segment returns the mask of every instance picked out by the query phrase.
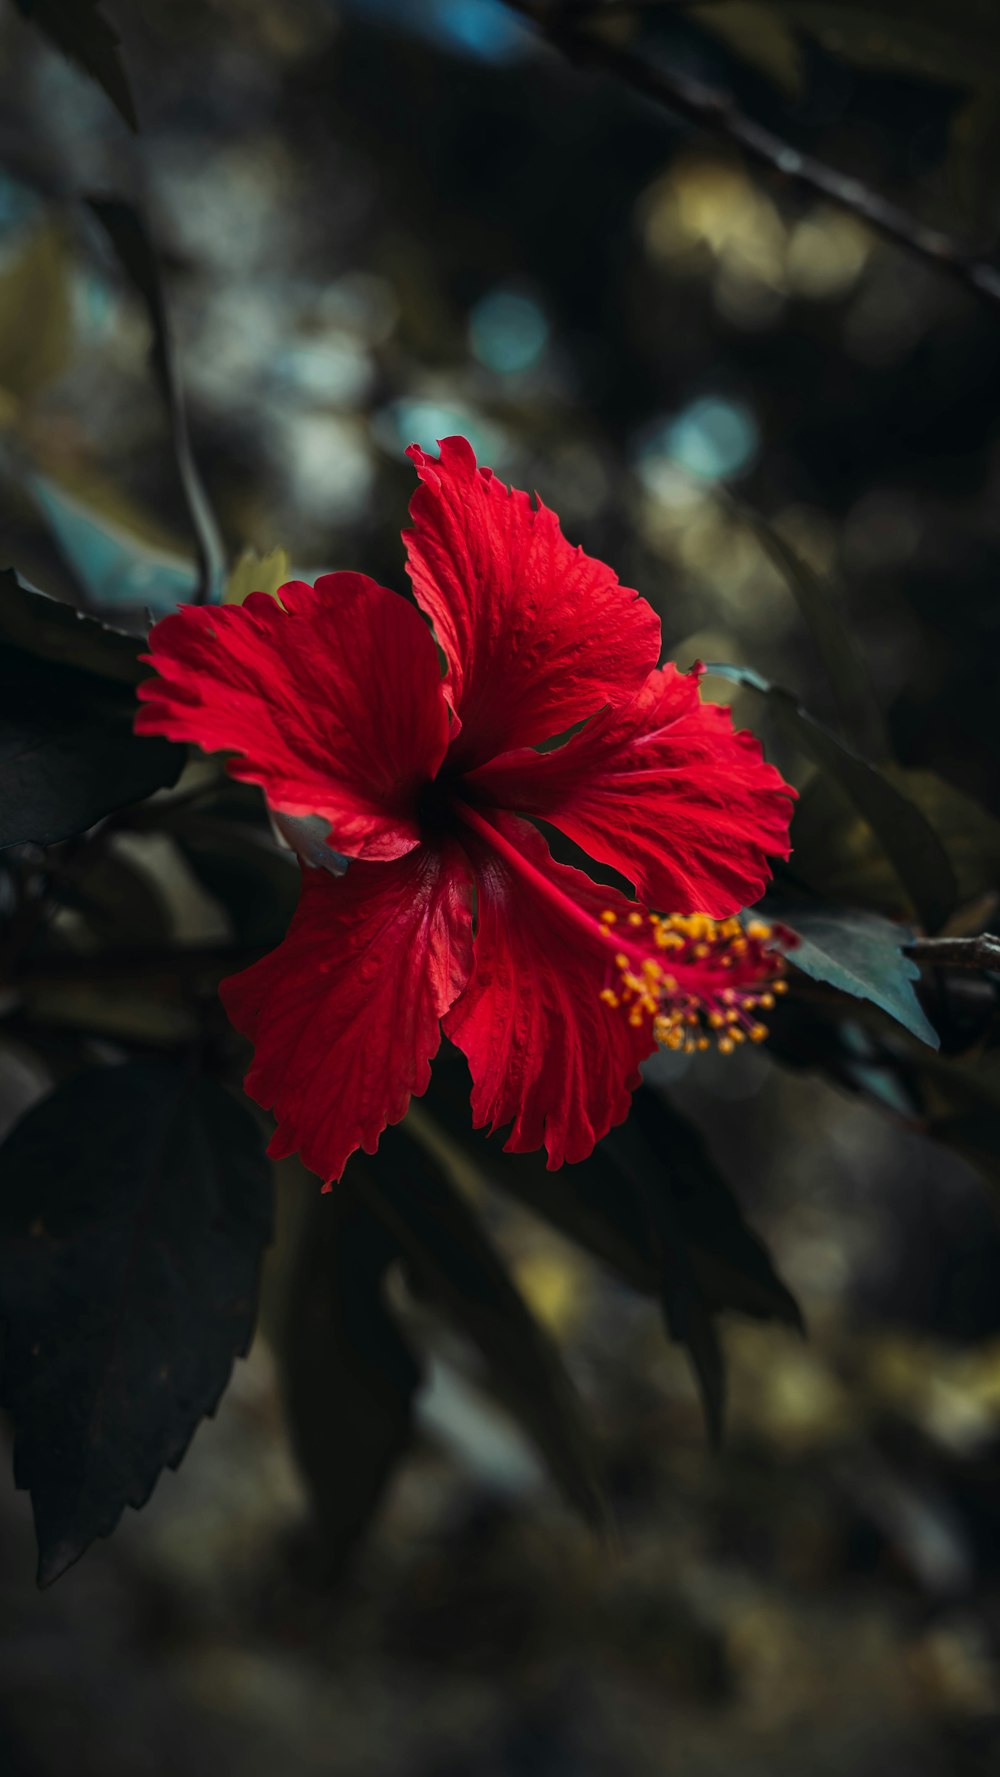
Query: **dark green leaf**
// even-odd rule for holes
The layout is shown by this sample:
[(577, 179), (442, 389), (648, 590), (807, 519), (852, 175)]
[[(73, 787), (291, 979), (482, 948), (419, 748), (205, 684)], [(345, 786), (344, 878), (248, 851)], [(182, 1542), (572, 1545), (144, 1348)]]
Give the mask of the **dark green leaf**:
[(700, 1394), (710, 1442), (717, 1448), (722, 1440), (727, 1379), (712, 1310), (698, 1281), (671, 1195), (658, 1187), (656, 1157), (633, 1120), (605, 1137), (605, 1148), (645, 1214), (646, 1236), (657, 1272), (659, 1292), (665, 1321), (671, 1338), (687, 1350)]
[(954, 873), (943, 845), (922, 810), (881, 771), (866, 762), (805, 711), (790, 692), (769, 683), (751, 668), (714, 663), (705, 670), (750, 689), (765, 699), (769, 710), (792, 743), (812, 757), (822, 772), (835, 780), (874, 834), (928, 932), (938, 931), (953, 909), (958, 895)]
[(26, 1115), (4, 1145), (0, 1199), (0, 1316), (5, 1332), (0, 1398), (15, 1422), (15, 1481), (31, 1492), (40, 1553), (39, 1582), (46, 1585), (66, 1570), (96, 1537), (110, 1535), (126, 1505), (143, 1506), (163, 1468), (178, 1465), (201, 1418), (215, 1410), (236, 1356), (246, 1352), (254, 1325), (260, 1260), (271, 1230), (271, 1177), (252, 1116), (222, 1088), (204, 1077), (160, 1064), (136, 1062), (77, 1075)]
[(355, 1195), (377, 1215), (394, 1238), (423, 1288), (481, 1353), (495, 1388), (528, 1431), (570, 1503), (598, 1528), (606, 1524), (606, 1509), (577, 1395), (554, 1346), (533, 1317), (476, 1216), (444, 1176), (437, 1163), (400, 1128), (384, 1132), (376, 1157), (356, 1156), (346, 1176)]
[[(793, 815), (791, 874), (827, 899), (843, 900), (899, 916), (914, 911), (884, 850), (846, 792), (836, 781), (819, 773), (804, 788)], [(949, 859), (957, 885), (959, 901), (965, 903), (1000, 884), (1000, 822), (970, 796), (954, 788), (934, 772), (887, 768), (886, 777), (919, 808), (937, 835)]]
[(466, 1152), (481, 1177), (506, 1190), (608, 1264), (635, 1287), (662, 1300), (673, 1335), (687, 1344), (701, 1386), (710, 1427), (717, 1431), (721, 1413), (722, 1375), (713, 1317), (726, 1309), (802, 1327), (797, 1303), (778, 1276), (765, 1247), (748, 1226), (731, 1191), (716, 1168), (698, 1131), (648, 1086), (638, 1089), (630, 1122), (604, 1140), (587, 1161), (553, 1173), (546, 1169), (543, 1155), (506, 1156), (495, 1142), (471, 1130), (468, 1106), (468, 1078), (463, 1064), (447, 1051), (438, 1057), (426, 1107)]
[(0, 647), (0, 846), (30, 842), (48, 845), (83, 831), (113, 810), (140, 800), (177, 780), (184, 758), (184, 749), (168, 741), (136, 736), (132, 731), (135, 699), (125, 689), (89, 674), (35, 659), (18, 650)]
[(957, 789), (933, 771), (909, 770), (895, 774), (895, 779), (922, 811), (937, 833), (950, 859), (958, 884), (960, 897), (964, 902), (1000, 886), (1000, 822), (972, 796)]
[(132, 687), (149, 673), (138, 660), (146, 645), (144, 636), (135, 636), (109, 626), (38, 590), (9, 568), (0, 570), (0, 646), (18, 648), (38, 658), (73, 667)]
[(760, 1318), (777, 1318), (802, 1329), (801, 1315), (795, 1300), (778, 1277), (766, 1249), (748, 1227), (698, 1128), (671, 1106), (661, 1094), (648, 1089), (637, 1095), (631, 1119), (605, 1139), (604, 1144), (633, 1188), (647, 1216), (648, 1237), (657, 1261), (660, 1295), (671, 1338), (687, 1348), (701, 1395), (710, 1438), (717, 1445), (721, 1441), (725, 1401), (725, 1373), (715, 1323), (718, 1305), (736, 1306)]
[(757, 1319), (780, 1321), (803, 1331), (803, 1320), (796, 1300), (779, 1276), (764, 1243), (750, 1228), (731, 1188), (714, 1161), (702, 1132), (658, 1091), (644, 1085), (635, 1096), (632, 1120), (654, 1158), (659, 1196), (666, 1207), (661, 1211), (663, 1228), (685, 1244), (699, 1287), (713, 1311), (730, 1308)]
[(331, 1568), (337, 1571), (376, 1510), (384, 1489), (412, 1438), (414, 1396), (420, 1380), (420, 1366), (384, 1296), (386, 1272), (399, 1255), (399, 1244), (374, 1214), (345, 1183), (333, 1193), (321, 1194), (313, 1175), (303, 1175), (304, 1201), (280, 1338), (283, 1391), (291, 1441), (309, 1488)]
[(123, 268), (144, 304), (152, 331), (151, 361), (169, 413), (175, 459), (198, 551), (200, 574), (197, 601), (206, 602), (221, 593), (225, 570), (225, 555), (221, 538), (191, 450), (180, 379), (176, 365), (158, 259), (143, 217), (133, 205), (112, 197), (92, 197), (87, 205), (103, 228)]
[(795, 967), (815, 980), (826, 982), (843, 992), (879, 1006), (922, 1041), (937, 1049), (940, 1040), (917, 998), (913, 983), (921, 978), (918, 964), (905, 954), (904, 946), (913, 940), (913, 930), (872, 913), (853, 909), (805, 908), (794, 910), (786, 921), (800, 941), (788, 954)]
[(138, 126), (131, 89), (119, 54), (120, 38), (103, 14), (100, 0), (14, 0), (22, 15), (36, 24), (60, 52), (73, 61), (101, 86), (129, 128), (135, 132)]

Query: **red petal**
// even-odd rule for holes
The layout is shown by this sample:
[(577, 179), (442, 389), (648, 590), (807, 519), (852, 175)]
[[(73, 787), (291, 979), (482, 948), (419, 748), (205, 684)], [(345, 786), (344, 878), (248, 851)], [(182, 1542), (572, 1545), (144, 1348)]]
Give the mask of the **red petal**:
[(628, 709), (604, 711), (563, 747), (544, 755), (525, 749), (497, 758), (473, 774), (472, 782), (497, 803), (543, 817), (595, 857), (631, 879), (642, 901), (669, 912), (704, 912), (721, 918), (758, 900), (771, 874), (766, 854), (788, 858), (792, 789), (763, 758), (759, 742), (748, 732), (733, 732), (730, 710), (701, 700), (698, 670), (686, 676), (670, 665), (653, 673)]
[(469, 442), (458, 437), (442, 440), (437, 461), (415, 445), (408, 450), (422, 483), (410, 503), (414, 529), (404, 534), (410, 574), (418, 602), (430, 616), (449, 665), (445, 689), (464, 731), (454, 744), (457, 765), (472, 766), (509, 747), (543, 742), (604, 706), (631, 698), (660, 655), (660, 621), (646, 601), (620, 584), (611, 569), (566, 542), (555, 515), (524, 492), (508, 488), (477, 463)]
[(368, 859), (394, 859), (419, 844), (420, 833), (414, 806), (419, 786), (435, 774), (448, 744), (448, 719), (437, 653), (427, 625), (409, 602), (359, 574), (339, 573), (321, 577), (314, 587), (294, 581), (279, 590), (283, 606), (264, 594), (252, 594), (241, 607), (183, 607), (153, 627), (148, 658), (160, 675), (138, 687), (143, 703), (135, 729), (238, 755), (228, 766), (232, 776), (260, 785), (274, 808), (293, 815), (317, 814), (328, 820), (337, 850)]
[(384, 1127), (403, 1118), (411, 1095), (425, 1092), (440, 1037), (439, 1021), (464, 987), (471, 964), (471, 887), (468, 864), (457, 844), (438, 850), (422, 847), (389, 864), (353, 863), (342, 878), (305, 867), (301, 899), (287, 936), (277, 950), (221, 986), (221, 996), (233, 1024), (255, 1043), (255, 1056), (245, 1082), (247, 1093), (276, 1115), (278, 1126), (268, 1152), (279, 1157), (299, 1150), (304, 1164), (328, 1182), (339, 1177), (350, 1154), (360, 1146), (372, 1154)]
[(628, 1114), (631, 1093), (639, 1082), (638, 1062), (655, 1048), (648, 1019), (644, 1029), (631, 1027), (625, 1014), (603, 1003), (599, 994), (618, 978), (613, 963), (614, 944), (599, 924), (599, 912), (610, 907), (624, 919), (634, 906), (614, 890), (597, 888), (583, 873), (555, 862), (542, 836), (526, 823), (499, 813), (489, 822), (469, 811), (475, 829), (463, 839), (475, 865), (478, 899), (473, 971), (465, 992), (444, 1021), (445, 1032), (467, 1055), (473, 1077), (472, 1106), (475, 1125), (495, 1128), (513, 1121), (506, 1151), (520, 1152), (547, 1147), (549, 1169), (587, 1157), (596, 1142)]

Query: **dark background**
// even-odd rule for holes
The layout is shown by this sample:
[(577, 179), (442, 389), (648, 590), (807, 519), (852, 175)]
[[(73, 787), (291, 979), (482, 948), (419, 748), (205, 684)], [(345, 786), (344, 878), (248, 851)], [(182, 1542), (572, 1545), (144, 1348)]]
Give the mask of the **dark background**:
[[(402, 448), (461, 430), (504, 478), (538, 490), (568, 531), (657, 605), (670, 657), (748, 661), (829, 717), (829, 690), (786, 584), (725, 494), (754, 506), (842, 589), (903, 765), (932, 768), (1000, 814), (996, 768), (1000, 315), (835, 209), (756, 174), (592, 72), (572, 69), (489, 0), (181, 0), (145, 5), (114, 6), (143, 127), (138, 151), (102, 95), (4, 7), (0, 40), (6, 165), (0, 192), (0, 411), (6, 557), (91, 609), (168, 608), (194, 584), (186, 517), (140, 312), (98, 237), (36, 186), (137, 190), (140, 169), (162, 259), (196, 453), (230, 555), (283, 548), (296, 572), (352, 566), (402, 588), (400, 530), (412, 481)], [(730, 1433), (722, 1456), (710, 1454), (683, 1355), (665, 1346), (656, 1313), (527, 1213), (487, 1206), (527, 1297), (558, 1336), (599, 1426), (619, 1528), (614, 1549), (598, 1549), (556, 1503), (530, 1452), (451, 1344), (437, 1340), (417, 1451), (394, 1482), (372, 1535), (334, 1584), (313, 1557), (303, 1485), (287, 1449), (268, 1333), (310, 1180), (288, 1170), (260, 1337), (178, 1473), (49, 1593), (34, 1593), (29, 1503), (0, 1486), (0, 1728), (16, 1773), (342, 1773), (360, 1777), (607, 1777), (987, 1772), (1000, 1746), (1000, 1246), (988, 1190), (956, 1156), (820, 1078), (757, 1054), (658, 1065), (711, 1144), (803, 1307), (812, 1336), (732, 1322)], [(966, 87), (809, 42), (793, 92), (746, 65), (700, 23), (676, 19), (661, 40), (682, 67), (736, 87), (748, 108), (927, 216), (993, 238), (990, 199), (969, 200), (953, 145)], [(154, 879), (189, 939), (214, 937), (212, 909), (173, 860), (132, 838), (131, 862)], [(35, 1055), (6, 1047), (0, 1088), (8, 1122), (47, 1085)]]

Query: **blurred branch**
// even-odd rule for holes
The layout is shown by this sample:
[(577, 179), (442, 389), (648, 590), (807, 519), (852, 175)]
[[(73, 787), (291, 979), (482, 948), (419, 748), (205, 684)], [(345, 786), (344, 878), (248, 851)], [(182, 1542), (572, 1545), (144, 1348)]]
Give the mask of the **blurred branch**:
[(504, 0), (507, 7), (539, 28), (553, 45), (573, 60), (594, 66), (717, 139), (738, 147), (751, 161), (777, 173), (804, 190), (823, 197), (865, 221), (880, 234), (927, 263), (932, 264), (993, 305), (1000, 308), (1000, 269), (975, 256), (961, 241), (923, 222), (861, 183), (801, 151), (742, 111), (731, 95), (661, 63), (651, 64), (639, 52), (587, 27), (629, 12), (630, 5), (599, 5), (592, 0)]
[(633, 13), (678, 11), (696, 5), (714, 4), (725, 5), (729, 0), (562, 0), (561, 13), (563, 18), (599, 20), (604, 20), (614, 17), (627, 17)]
[(971, 937), (920, 938), (905, 946), (907, 953), (920, 963), (934, 966), (983, 971), (1000, 971), (1000, 937), (989, 933)]

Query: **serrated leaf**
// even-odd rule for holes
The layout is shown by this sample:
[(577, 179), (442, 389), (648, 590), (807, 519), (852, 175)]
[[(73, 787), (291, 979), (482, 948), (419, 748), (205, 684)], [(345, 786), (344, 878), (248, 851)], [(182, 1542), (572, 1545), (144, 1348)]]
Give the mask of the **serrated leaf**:
[(0, 1205), (0, 1319), (5, 1331), (0, 1398), (14, 1420), (15, 1482), (31, 1492), (39, 1549), (39, 1583), (47, 1585), (67, 1569), (96, 1537), (110, 1535), (126, 1505), (143, 1506), (164, 1467), (177, 1467), (201, 1419), (214, 1411), (236, 1358), (247, 1351), (255, 1319), (259, 1267), (272, 1222), (270, 1171), (254, 1119), (227, 1091), (204, 1077), (159, 1063), (135, 1062), (78, 1074), (20, 1120), (2, 1150)]
[(687, 1349), (700, 1392), (710, 1439), (717, 1446), (722, 1438), (726, 1388), (725, 1371), (715, 1323), (718, 1298), (759, 1318), (777, 1318), (802, 1330), (802, 1318), (795, 1299), (779, 1279), (765, 1247), (749, 1229), (699, 1130), (660, 1094), (648, 1088), (637, 1095), (630, 1121), (610, 1134), (603, 1143), (635, 1191), (648, 1220), (648, 1237), (657, 1259), (661, 1301), (670, 1336)]
[(796, 1300), (779, 1275), (764, 1243), (748, 1224), (733, 1191), (714, 1160), (704, 1135), (663, 1093), (644, 1085), (635, 1096), (633, 1118), (656, 1161), (658, 1191), (669, 1204), (665, 1226), (672, 1226), (689, 1251), (699, 1287), (713, 1311), (730, 1308), (756, 1319), (777, 1320), (802, 1332), (804, 1322)]
[(949, 858), (935, 830), (920, 808), (882, 771), (867, 763), (806, 711), (789, 691), (772, 684), (749, 667), (714, 663), (705, 670), (743, 686), (759, 695), (791, 742), (812, 757), (822, 772), (834, 780), (872, 831), (928, 932), (940, 929), (955, 906), (958, 888)]
[(11, 569), (0, 569), (0, 646), (13, 646), (41, 659), (79, 669), (132, 687), (149, 673), (139, 662), (146, 643), (145, 637), (111, 627), (36, 588)]
[(0, 847), (24, 843), (51, 844), (83, 831), (114, 810), (141, 800), (177, 780), (186, 750), (168, 741), (133, 734), (134, 699), (125, 689), (93, 675), (33, 658), (17, 649), (0, 647)]
[(696, 1128), (647, 1085), (636, 1092), (630, 1122), (601, 1142), (588, 1160), (553, 1173), (546, 1169), (542, 1155), (508, 1155), (470, 1126), (466, 1065), (447, 1050), (437, 1058), (431, 1089), (423, 1106), (460, 1145), (483, 1180), (501, 1187), (614, 1269), (634, 1287), (663, 1301), (672, 1335), (687, 1346), (701, 1388), (708, 1424), (714, 1437), (720, 1430), (724, 1382), (714, 1319), (729, 1308), (755, 1318), (776, 1319), (801, 1329), (801, 1315), (793, 1297), (778, 1275), (764, 1245), (752, 1231)]
[(923, 1010), (913, 988), (920, 975), (919, 965), (905, 954), (904, 946), (914, 938), (913, 930), (869, 912), (848, 909), (802, 908), (782, 916), (800, 940), (787, 954), (795, 968), (854, 997), (864, 999), (881, 1008), (924, 1043), (937, 1050), (940, 1039)]
[(130, 129), (136, 132), (138, 125), (131, 89), (119, 54), (120, 38), (103, 14), (101, 0), (15, 0), (18, 10), (45, 34), (54, 46), (100, 85)]
[(607, 1525), (607, 1509), (577, 1395), (554, 1346), (512, 1282), (502, 1260), (473, 1211), (446, 1178), (438, 1163), (403, 1130), (395, 1128), (384, 1131), (376, 1156), (354, 1156), (346, 1175), (353, 1193), (385, 1224), (432, 1301), (478, 1350), (500, 1396), (525, 1427), (569, 1503), (597, 1529)]

